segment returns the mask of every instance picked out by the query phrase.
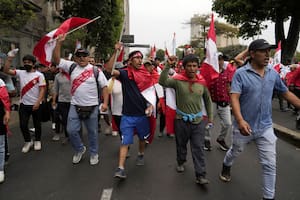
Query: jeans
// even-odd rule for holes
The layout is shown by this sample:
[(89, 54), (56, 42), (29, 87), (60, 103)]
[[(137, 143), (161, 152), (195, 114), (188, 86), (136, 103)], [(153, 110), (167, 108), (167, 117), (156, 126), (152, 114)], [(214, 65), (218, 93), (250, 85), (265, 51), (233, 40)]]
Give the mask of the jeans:
[(68, 113), (67, 131), (69, 135), (69, 138), (73, 148), (76, 152), (78, 152), (82, 151), (84, 146), (81, 139), (80, 134), (81, 126), (81, 122), (83, 122), (86, 128), (88, 133), (88, 137), (89, 145), (90, 155), (93, 156), (98, 154), (99, 143), (98, 142), (98, 114), (99, 110), (97, 105), (88, 118), (83, 120), (79, 119), (76, 109), (75, 105), (70, 105), (69, 114)]
[(244, 149), (245, 145), (251, 141), (255, 141), (258, 152), (260, 163), (262, 165), (263, 191), (263, 197), (273, 199), (275, 195), (276, 170), (276, 142), (277, 138), (274, 133), (274, 129), (271, 127), (260, 133), (253, 133), (249, 136), (245, 136), (241, 135), (239, 130), (237, 127), (233, 127), (233, 143), (231, 147), (227, 152), (224, 159), (223, 163), (227, 166), (232, 166), (234, 160)]
[(5, 155), (5, 135), (0, 135), (0, 171), (4, 171)]
[[(214, 118), (217, 114), (219, 117), (220, 121), (221, 129), (220, 133), (218, 137), (218, 140), (225, 140), (225, 139), (227, 135), (230, 131), (232, 124), (231, 116), (230, 105), (224, 107), (220, 106), (219, 106), (215, 103), (213, 103)], [(205, 132), (205, 140), (210, 140), (211, 138), (211, 133), (212, 129), (206, 129)]]

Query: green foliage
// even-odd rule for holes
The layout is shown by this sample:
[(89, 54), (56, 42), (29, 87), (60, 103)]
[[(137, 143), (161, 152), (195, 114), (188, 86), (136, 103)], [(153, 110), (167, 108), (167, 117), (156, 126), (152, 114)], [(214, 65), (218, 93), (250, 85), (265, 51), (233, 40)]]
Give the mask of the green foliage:
[(22, 28), (26, 24), (28, 20), (33, 19), (35, 16), (32, 6), (28, 4), (24, 4), (22, 0), (0, 0), (0, 29), (11, 29), (18, 30)]
[(228, 59), (231, 59), (238, 55), (238, 54), (247, 48), (247, 46), (241, 45), (230, 45), (232, 46), (228, 46), (223, 48), (219, 48), (218, 51), (222, 52), (223, 54), (224, 55), (228, 57)]
[(96, 57), (106, 59), (107, 55), (111, 53), (114, 46), (115, 42), (119, 40), (119, 36), (120, 34), (124, 16), (123, 11), (123, 0), (70, 0), (68, 1), (64, 1), (64, 17), (76, 16), (81, 17), (92, 19), (100, 15), (101, 18), (87, 26), (87, 31), (85, 39), (85, 45), (96, 46)]
[[(239, 36), (240, 36), (246, 39), (261, 34), (261, 31), (267, 28), (266, 24), (264, 22), (270, 20), (275, 23), (275, 40), (277, 44), (280, 40), (282, 43), (282, 62), (284, 63), (287, 61), (292, 59), (296, 50), (299, 38), (300, 26), (300, 12), (297, 10), (299, 9), (298, 2), (294, 0), (268, 0), (264, 1), (258, 0), (225, 0), (214, 0), (212, 9), (218, 13), (222, 17), (226, 19), (226, 21), (234, 25), (239, 26)], [(288, 19), (290, 19), (290, 24), (288, 32), (284, 30), (284, 22)], [(285, 36), (285, 32), (289, 33)]]

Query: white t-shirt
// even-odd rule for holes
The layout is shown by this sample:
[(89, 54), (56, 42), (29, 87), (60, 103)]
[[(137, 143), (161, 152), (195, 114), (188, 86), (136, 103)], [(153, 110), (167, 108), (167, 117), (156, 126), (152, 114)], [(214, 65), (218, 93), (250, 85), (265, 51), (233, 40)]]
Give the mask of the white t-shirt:
[[(71, 100), (71, 104), (73, 105), (86, 106), (90, 106), (97, 105), (99, 104), (97, 87), (95, 78), (93, 73), (93, 75), (80, 84), (78, 88), (77, 88), (72, 96)], [(93, 65), (89, 64), (88, 65), (84, 67), (80, 67), (79, 65), (76, 66), (72, 72), (70, 77), (71, 83), (71, 88), (73, 83), (73, 82), (80, 74), (86, 70), (89, 70), (93, 68)], [(69, 70), (70, 66), (75, 62), (62, 59), (61, 59), (59, 64), (58, 67), (62, 69), (69, 74)], [(105, 76), (102, 71), (100, 71), (99, 70), (98, 81), (100, 88), (106, 87), (107, 85), (107, 80)]]
[(40, 87), (46, 87), (46, 83), (44, 75), (40, 72), (38, 71), (32, 72), (28, 72), (25, 70), (15, 70), (15, 75), (19, 77), (21, 93), (22, 91), (22, 90), (28, 83), (37, 78), (36, 82), (35, 80), (34, 82), (34, 86), (31, 88), (22, 96), (21, 97), (20, 101), (25, 105), (34, 105), (38, 100), (38, 99), (40, 92)]
[[(115, 78), (111, 96), (111, 109), (112, 115), (121, 116), (122, 116), (122, 109), (123, 101), (122, 86), (120, 81), (116, 79)], [(110, 80), (111, 82), (111, 79)]]

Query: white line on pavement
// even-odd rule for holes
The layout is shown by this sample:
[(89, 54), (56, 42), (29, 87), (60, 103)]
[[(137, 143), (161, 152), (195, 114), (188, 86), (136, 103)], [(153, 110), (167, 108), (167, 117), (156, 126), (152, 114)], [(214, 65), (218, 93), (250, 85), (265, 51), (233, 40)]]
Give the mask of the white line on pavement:
[(104, 189), (102, 193), (101, 198), (100, 200), (110, 200), (112, 195), (113, 188), (107, 188), (109, 189)]

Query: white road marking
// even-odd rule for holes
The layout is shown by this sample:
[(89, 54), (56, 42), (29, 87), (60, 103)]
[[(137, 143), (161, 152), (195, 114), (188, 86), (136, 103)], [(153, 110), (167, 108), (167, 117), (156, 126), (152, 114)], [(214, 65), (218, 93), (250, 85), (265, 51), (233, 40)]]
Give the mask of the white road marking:
[(101, 198), (100, 200), (110, 200), (112, 195), (113, 188), (107, 188), (109, 189), (104, 189), (102, 193)]

